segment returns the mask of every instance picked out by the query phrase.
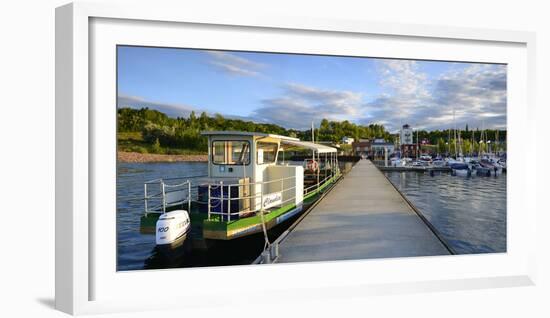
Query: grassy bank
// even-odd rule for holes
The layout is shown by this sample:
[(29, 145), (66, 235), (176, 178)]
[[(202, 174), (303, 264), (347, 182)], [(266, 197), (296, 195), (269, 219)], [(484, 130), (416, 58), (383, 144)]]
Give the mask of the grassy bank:
[(144, 141), (140, 132), (119, 132), (117, 135), (117, 143), (118, 147), (117, 158), (119, 162), (166, 162), (189, 161), (207, 161), (207, 153), (199, 151), (187, 149), (164, 147), (153, 144), (154, 145), (149, 144)]
[(182, 155), (166, 154), (151, 154), (147, 153), (127, 152), (119, 151), (117, 154), (117, 158), (118, 162), (136, 163), (157, 162), (179, 162), (183, 161), (190, 162), (204, 162), (208, 161), (208, 157), (205, 153), (204, 155), (198, 154), (193, 155), (191, 154)]
[(144, 154), (154, 154), (177, 155), (205, 155), (208, 153), (191, 149), (177, 148), (163, 147), (159, 145), (151, 144), (147, 143), (144, 141), (140, 132), (120, 132), (117, 134), (118, 152), (134, 152)]

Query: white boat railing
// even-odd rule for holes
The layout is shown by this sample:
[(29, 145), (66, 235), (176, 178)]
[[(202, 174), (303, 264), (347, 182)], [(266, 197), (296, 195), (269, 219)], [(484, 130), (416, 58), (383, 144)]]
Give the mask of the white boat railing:
[(330, 172), (332, 173), (331, 174), (327, 174), (324, 179), (321, 180), (315, 184), (312, 185), (306, 188), (304, 188), (304, 195), (306, 195), (310, 193), (314, 190), (318, 190), (322, 184), (323, 184), (330, 179), (334, 177), (335, 173)]
[[(166, 178), (160, 178), (148, 181), (144, 183), (144, 197), (145, 215), (152, 213), (162, 214), (166, 213), (167, 209), (180, 205), (182, 208), (186, 205), (189, 212), (191, 210), (192, 194), (192, 186), (191, 179), (195, 178), (206, 177), (201, 175), (201, 176)], [(173, 183), (179, 180), (186, 180), (182, 182)], [(171, 181), (172, 183), (168, 183), (165, 181)]]
[[(217, 184), (208, 184), (208, 220), (213, 215), (218, 215), (227, 217), (227, 221), (238, 215), (252, 213), (256, 213), (265, 210), (263, 204), (265, 196), (266, 197), (280, 192), (283, 199), (286, 193), (296, 189), (296, 181), (293, 186), (289, 186), (285, 188), (285, 183), (289, 180), (295, 180), (296, 176), (292, 176), (273, 180), (243, 184), (224, 184), (222, 180)], [(326, 174), (324, 178), (315, 184), (303, 189), (303, 195), (310, 194), (312, 191), (317, 190), (326, 182), (331, 179), (339, 173), (339, 169), (331, 169), (331, 172)], [(237, 200), (250, 200), (252, 199), (259, 199), (260, 205), (256, 202), (248, 202), (249, 206), (254, 206), (254, 208), (244, 208), (231, 212), (231, 202)], [(237, 188), (237, 193), (240, 193), (241, 187), (246, 187), (256, 189), (256, 185), (260, 185), (260, 192), (256, 191), (253, 195), (249, 195), (236, 197), (231, 198), (232, 188)], [(278, 204), (271, 206), (274, 208), (280, 208), (295, 200), (297, 195), (285, 198)], [(280, 189), (270, 192), (265, 191), (265, 186), (274, 183), (281, 182)], [(220, 189), (220, 196), (211, 196), (212, 190)], [(224, 211), (224, 202), (227, 202), (227, 211)], [(220, 207), (220, 211), (212, 211), (212, 209)], [(224, 187), (229, 192), (224, 196)], [(211, 202), (215, 200), (215, 205)]]
[[(207, 207), (208, 219), (215, 215), (219, 215), (223, 220), (224, 216), (229, 221), (243, 214), (252, 214), (264, 210), (263, 204), (266, 197), (277, 193), (281, 193), (282, 201), (268, 208), (280, 208), (296, 200), (296, 175), (267, 181), (238, 184), (234, 183), (230, 184), (222, 182), (216, 183), (208, 183), (207, 203)], [(177, 206), (186, 207), (190, 213), (194, 194), (198, 199), (198, 186), (194, 186), (191, 179), (205, 177), (201, 176), (169, 178), (161, 178), (148, 181), (144, 183), (144, 195), (145, 215), (151, 213), (164, 214), (171, 208)], [(335, 169), (330, 169), (330, 173), (325, 173), (322, 180), (317, 179), (316, 183), (303, 189), (303, 196), (308, 195), (319, 188), (326, 182), (339, 173), (339, 169), (336, 164)], [(275, 183), (281, 183), (279, 188), (268, 192), (266, 188)], [(231, 203), (239, 200), (239, 208), (234, 211)], [(213, 195), (211, 191), (219, 189), (219, 195)], [(239, 196), (232, 197), (235, 187)], [(174, 181), (186, 180), (182, 182), (170, 183), (166, 181), (176, 182)], [(294, 195), (289, 195), (289, 191), (293, 191)]]
[[(264, 203), (264, 197), (281, 192), (281, 197), (284, 198), (286, 192), (296, 189), (296, 177), (294, 176), (267, 181), (256, 182), (243, 184), (224, 184), (222, 180), (217, 184), (208, 184), (208, 220), (213, 215), (227, 216), (227, 221), (230, 221), (232, 217), (243, 214), (254, 213), (264, 210), (263, 201)], [(248, 208), (239, 209), (236, 211), (231, 211), (231, 202), (237, 200), (250, 200), (253, 199), (259, 199), (259, 202), (248, 202)], [(231, 197), (232, 189), (237, 188), (237, 193), (240, 193), (241, 187), (247, 187), (250, 189), (256, 189), (259, 185), (260, 190), (251, 195), (240, 196), (236, 197)], [(273, 183), (281, 183), (280, 190), (276, 190), (268, 193), (264, 189), (266, 185), (272, 184)], [(281, 207), (296, 199), (296, 194), (283, 200), (279, 203), (272, 207)], [(211, 196), (212, 190), (220, 189), (220, 196)], [(294, 180), (293, 186), (288, 186), (285, 189), (285, 181), (288, 185), (289, 180)], [(212, 208), (216, 208), (220, 206), (220, 211), (213, 211)], [(224, 187), (228, 193), (224, 196)], [(227, 211), (224, 210), (225, 205), (227, 207)], [(214, 200), (215, 205), (211, 204)], [(227, 201), (226, 205), (223, 203)]]

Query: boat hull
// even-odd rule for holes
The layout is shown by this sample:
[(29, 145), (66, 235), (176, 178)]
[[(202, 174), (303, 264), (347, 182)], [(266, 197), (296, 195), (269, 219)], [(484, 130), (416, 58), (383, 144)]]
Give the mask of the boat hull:
[(299, 205), (289, 205), (281, 207), (263, 215), (263, 221), (261, 216), (257, 215), (233, 221), (226, 222), (217, 220), (211, 220), (205, 219), (203, 222), (203, 238), (207, 240), (232, 240), (263, 232), (262, 221), (265, 225), (267, 231), (295, 216), (301, 213), (317, 200), (319, 195), (337, 181), (340, 176), (335, 176), (319, 186), (319, 188), (304, 196), (304, 202)]
[(463, 177), (471, 176), (471, 171), (467, 169), (452, 169), (453, 175)]

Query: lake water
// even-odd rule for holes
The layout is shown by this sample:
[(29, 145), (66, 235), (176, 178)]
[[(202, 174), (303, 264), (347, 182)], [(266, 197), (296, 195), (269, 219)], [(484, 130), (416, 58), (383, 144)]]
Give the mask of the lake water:
[(384, 172), (390, 181), (401, 191), (441, 234), (446, 242), (459, 254), (501, 252), (506, 252), (506, 174), (504, 173), (496, 177), (462, 177), (452, 176), (448, 173), (437, 173), (431, 177), (429, 173), (407, 172)]
[(179, 162), (175, 163), (118, 163), (117, 180), (117, 270), (126, 270), (141, 269), (145, 267), (145, 262), (154, 256), (155, 240), (154, 234), (144, 234), (140, 233), (140, 218), (143, 214), (144, 210), (144, 200), (143, 202), (144, 191), (143, 184), (147, 181), (160, 178), (194, 176), (207, 174), (207, 164), (203, 162)]
[[(506, 252), (506, 174), (496, 177), (453, 177), (447, 173), (433, 175), (414, 172), (398, 173), (385, 173), (389, 178), (439, 231), (447, 242), (459, 253)], [(158, 268), (238, 264), (250, 263), (261, 251), (263, 244), (263, 238), (253, 239), (242, 250), (252, 250), (247, 254), (223, 254), (218, 260), (210, 255), (196, 255), (190, 260), (187, 254), (184, 259), (172, 258), (165, 258), (156, 251), (154, 234), (144, 234), (140, 232), (140, 218), (144, 212), (143, 191), (143, 182), (159, 178), (205, 175), (207, 171), (207, 164), (203, 162), (179, 162), (175, 163), (119, 163), (117, 177), (117, 270), (133, 270), (147, 268)]]
[[(207, 172), (207, 162), (177, 162), (175, 163), (118, 163), (117, 180), (117, 271), (129, 270), (182, 267), (236, 265), (249, 264), (263, 251), (264, 241), (263, 234), (252, 235), (239, 240), (237, 249), (230, 242), (220, 242), (212, 249), (207, 252), (185, 249), (191, 245), (189, 237), (185, 242), (185, 246), (169, 253), (162, 253), (155, 248), (155, 233), (140, 233), (140, 219), (144, 211), (144, 182), (160, 178), (179, 178), (193, 176), (205, 176)], [(295, 216), (269, 232), (269, 240), (274, 241), (288, 225), (295, 221)], [(351, 163), (341, 163), (341, 169), (345, 170), (351, 168)], [(303, 162), (286, 162), (292, 164), (301, 165)]]

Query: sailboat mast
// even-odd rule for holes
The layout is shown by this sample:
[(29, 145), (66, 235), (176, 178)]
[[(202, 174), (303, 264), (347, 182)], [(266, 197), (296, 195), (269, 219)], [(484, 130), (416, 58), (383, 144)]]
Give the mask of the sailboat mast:
[(500, 149), (498, 149), (500, 145), (499, 130), (496, 130), (495, 137), (495, 149), (498, 155), (499, 150)]
[(453, 133), (454, 145), (455, 155), (455, 159), (457, 156), (457, 134), (456, 127), (455, 114), (455, 110), (453, 105), (453, 127), (454, 125)]
[(419, 147), (419, 130), (417, 127), (417, 143), (416, 147), (417, 145), (416, 150), (416, 158), (418, 161)]
[[(314, 126), (314, 122), (312, 119), (311, 125), (312, 141), (312, 143), (315, 143)], [(313, 151), (312, 154), (312, 160), (315, 161), (315, 151)]]
[(449, 156), (451, 152), (450, 149), (451, 145), (450, 136), (451, 136), (450, 127), (448, 130), (448, 143), (447, 141), (448, 147), (448, 154)]
[(485, 139), (488, 137), (486, 137), (485, 128), (485, 124), (482, 120), (481, 125), (481, 155), (482, 157), (484, 153), (485, 155), (485, 146), (487, 142)]
[(311, 125), (311, 129), (312, 139), (312, 143), (315, 143), (314, 128), (314, 123), (312, 120)]
[(476, 131), (472, 130), (471, 142), (472, 144), (471, 149), (470, 156), (473, 156), (473, 153), (475, 149), (474, 150), (475, 146), (474, 147), (475, 143), (475, 132)]
[(462, 146), (461, 133), (459, 129), (458, 134), (458, 147), (459, 145), (458, 155), (460, 156), (464, 155), (462, 153)]

